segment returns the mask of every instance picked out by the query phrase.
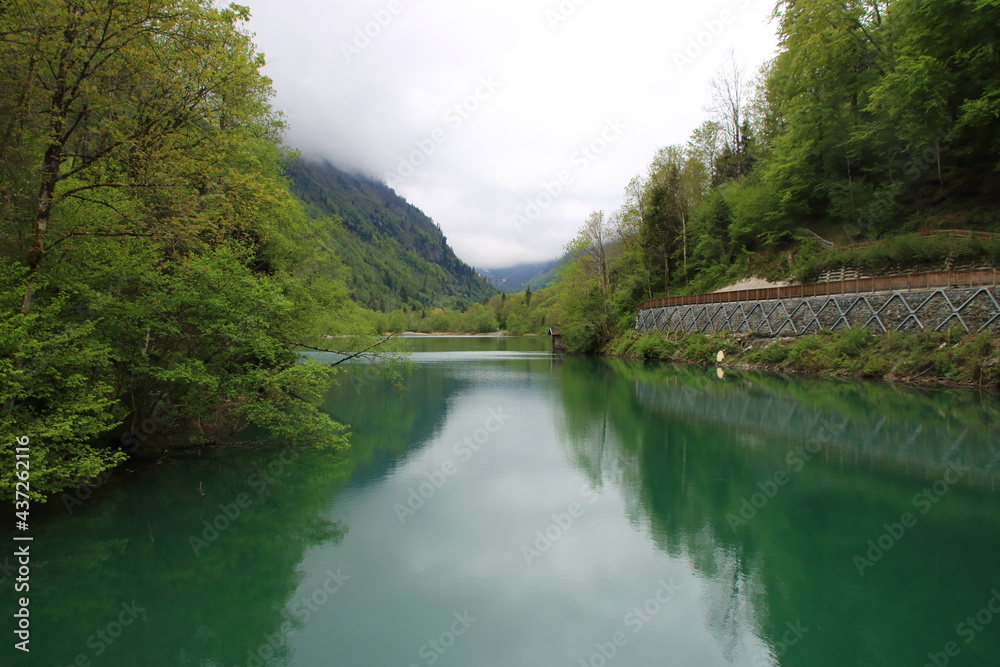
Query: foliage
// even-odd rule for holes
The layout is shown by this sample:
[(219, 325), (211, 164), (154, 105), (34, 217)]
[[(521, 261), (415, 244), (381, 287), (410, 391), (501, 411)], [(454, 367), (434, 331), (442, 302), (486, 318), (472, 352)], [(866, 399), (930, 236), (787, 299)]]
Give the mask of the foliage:
[(896, 237), (861, 247), (842, 249), (835, 248), (801, 257), (795, 267), (795, 278), (802, 282), (814, 281), (823, 271), (851, 268), (870, 275), (878, 275), (905, 268), (924, 268), (932, 270), (944, 270), (948, 261), (960, 264), (979, 263), (989, 265), (1000, 265), (1000, 239), (955, 238), (944, 235), (925, 236), (910, 234)]
[(625, 354), (630, 353), (645, 359), (654, 359), (671, 358), (678, 352), (680, 345), (677, 341), (671, 340), (661, 335), (647, 333), (642, 335), (633, 343), (631, 343), (631, 349), (627, 348), (622, 349), (620, 354)]
[[(877, 378), (996, 387), (1000, 386), (1000, 342), (988, 332), (968, 334), (959, 328), (945, 332), (890, 333), (875, 335), (863, 326), (834, 332), (824, 331), (791, 339), (764, 340), (752, 338), (739, 338), (732, 334), (633, 333), (621, 336), (608, 345), (606, 352), (618, 356), (733, 367), (749, 366), (789, 372), (803, 372), (862, 378)], [(718, 362), (717, 351), (725, 352), (724, 361)]]
[[(828, 269), (847, 267), (875, 274), (902, 269), (944, 268), (944, 262), (997, 263), (1000, 259), (997, 242), (907, 236), (918, 230), (966, 228), (1000, 232), (995, 210), (1000, 184), (1000, 122), (1000, 57), (995, 28), (1000, 20), (1000, 3), (956, 0), (873, 0), (837, 2), (830, 0), (782, 0), (775, 9), (780, 52), (752, 78), (733, 58), (710, 80), (711, 117), (694, 130), (686, 145), (659, 148), (646, 171), (628, 184), (621, 207), (607, 216), (613, 244), (602, 252), (612, 288), (593, 290), (596, 274), (582, 261), (552, 287), (567, 319), (560, 322), (580, 350), (593, 350), (633, 327), (629, 314), (645, 299), (710, 291), (752, 276), (809, 281)], [(878, 241), (867, 247), (820, 251), (808, 230), (817, 230), (837, 242)], [(584, 255), (598, 249), (587, 222), (576, 242)]]
[[(65, 293), (50, 303), (41, 305), (29, 314), (19, 312), (24, 288), (22, 267), (12, 267), (4, 260), (0, 280), (0, 435), (0, 452), (13, 458), (14, 438), (29, 437), (31, 453), (31, 487), (37, 489), (58, 489), (75, 479), (92, 477), (124, 458), (122, 454), (93, 446), (93, 440), (118, 424), (112, 409), (115, 405), (107, 378), (112, 364), (111, 349), (93, 337), (95, 322), (78, 322), (67, 326), (59, 320), (72, 296)], [(14, 488), (15, 472), (13, 465), (3, 467), (0, 488)]]
[[(319, 409), (320, 397), (335, 379), (334, 366), (301, 359), (295, 346), (322, 347), (333, 339), (346, 355), (365, 349), (373, 339), (341, 280), (328, 221), (307, 219), (282, 178), (281, 120), (269, 107), (270, 83), (259, 71), (264, 62), (242, 27), (250, 16), (246, 7), (218, 8), (206, 0), (98, 1), (84, 5), (66, 0), (17, 0), (0, 9), (0, 98), (5, 108), (0, 137), (0, 455), (10, 456), (15, 437), (31, 437), (32, 491), (36, 498), (98, 474), (132, 454), (153, 455), (170, 448), (218, 442), (255, 423), (276, 442), (341, 446), (346, 442), (342, 427)], [(156, 421), (156, 432), (141, 442), (129, 437), (141, 424)], [(10, 489), (12, 477), (4, 476), (0, 487)], [(171, 408), (154, 420), (159, 405)]]
[(381, 333), (417, 332), (422, 333), (483, 334), (501, 331), (509, 335), (547, 334), (549, 327), (554, 325), (554, 317), (550, 291), (544, 289), (532, 294), (529, 290), (520, 294), (501, 293), (463, 310), (455, 310), (438, 307), (429, 310), (424, 308), (406, 308), (384, 313), (368, 310), (362, 311), (370, 331)]
[(329, 164), (296, 159), (288, 161), (286, 168), (294, 192), (306, 205), (311, 218), (327, 221), (325, 233), (335, 241), (344, 264), (343, 276), (353, 300), (364, 307), (386, 312), (406, 307), (442, 307), (463, 310), (498, 291), (455, 255), (439, 227), (418, 209), (405, 201), (386, 185), (358, 175), (346, 173)]

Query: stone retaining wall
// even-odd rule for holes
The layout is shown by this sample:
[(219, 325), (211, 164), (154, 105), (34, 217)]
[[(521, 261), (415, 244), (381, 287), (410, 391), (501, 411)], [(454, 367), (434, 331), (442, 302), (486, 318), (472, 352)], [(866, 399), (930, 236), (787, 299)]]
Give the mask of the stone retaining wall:
[(848, 294), (804, 298), (656, 307), (642, 310), (638, 313), (636, 327), (639, 332), (672, 331), (713, 333), (722, 331), (753, 332), (768, 336), (798, 336), (822, 329), (833, 330), (862, 326), (867, 326), (872, 332), (932, 330), (940, 331), (959, 326), (972, 333), (987, 330), (1000, 335), (1000, 287), (980, 287)]

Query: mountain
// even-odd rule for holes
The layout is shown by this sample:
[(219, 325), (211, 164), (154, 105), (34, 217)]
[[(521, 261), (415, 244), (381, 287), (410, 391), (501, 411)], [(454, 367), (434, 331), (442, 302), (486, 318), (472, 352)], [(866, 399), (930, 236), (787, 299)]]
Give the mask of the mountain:
[(556, 270), (561, 260), (555, 259), (544, 262), (523, 264), (505, 268), (485, 270), (480, 268), (480, 273), (494, 286), (504, 292), (515, 293), (523, 291), (529, 286), (536, 291), (545, 287), (554, 279)]
[(297, 159), (287, 164), (286, 171), (294, 194), (303, 202), (309, 215), (314, 218), (335, 217), (342, 222), (331, 231), (346, 269), (346, 283), (356, 303), (376, 310), (389, 311), (405, 306), (416, 307), (442, 306), (462, 309), (495, 294), (497, 290), (455, 255), (439, 227), (427, 215), (398, 195), (385, 184), (363, 176), (342, 171), (328, 162), (316, 162)]

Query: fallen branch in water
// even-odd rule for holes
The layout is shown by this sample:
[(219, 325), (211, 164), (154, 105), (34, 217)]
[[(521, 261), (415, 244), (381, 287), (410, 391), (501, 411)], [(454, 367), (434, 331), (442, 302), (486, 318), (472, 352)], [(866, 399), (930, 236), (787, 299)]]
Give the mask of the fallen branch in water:
[(317, 347), (298, 342), (285, 340), (285, 342), (291, 345), (317, 351), (345, 355), (344, 358), (330, 364), (332, 366), (336, 366), (349, 360), (368, 354), (375, 349), (398, 336), (398, 334), (394, 333), (385, 337), (361, 351), (350, 354), (342, 351)]

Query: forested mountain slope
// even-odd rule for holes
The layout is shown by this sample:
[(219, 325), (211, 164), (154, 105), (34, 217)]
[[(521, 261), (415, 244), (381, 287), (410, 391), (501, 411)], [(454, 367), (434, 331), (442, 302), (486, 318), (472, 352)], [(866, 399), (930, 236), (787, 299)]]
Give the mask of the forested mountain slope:
[(295, 159), (286, 167), (293, 191), (314, 218), (336, 216), (343, 224), (333, 231), (339, 254), (346, 267), (346, 283), (355, 302), (376, 310), (387, 311), (407, 306), (446, 306), (463, 308), (496, 293), (495, 289), (455, 255), (439, 227), (424, 213), (401, 197), (385, 184), (340, 170), (329, 163)]

